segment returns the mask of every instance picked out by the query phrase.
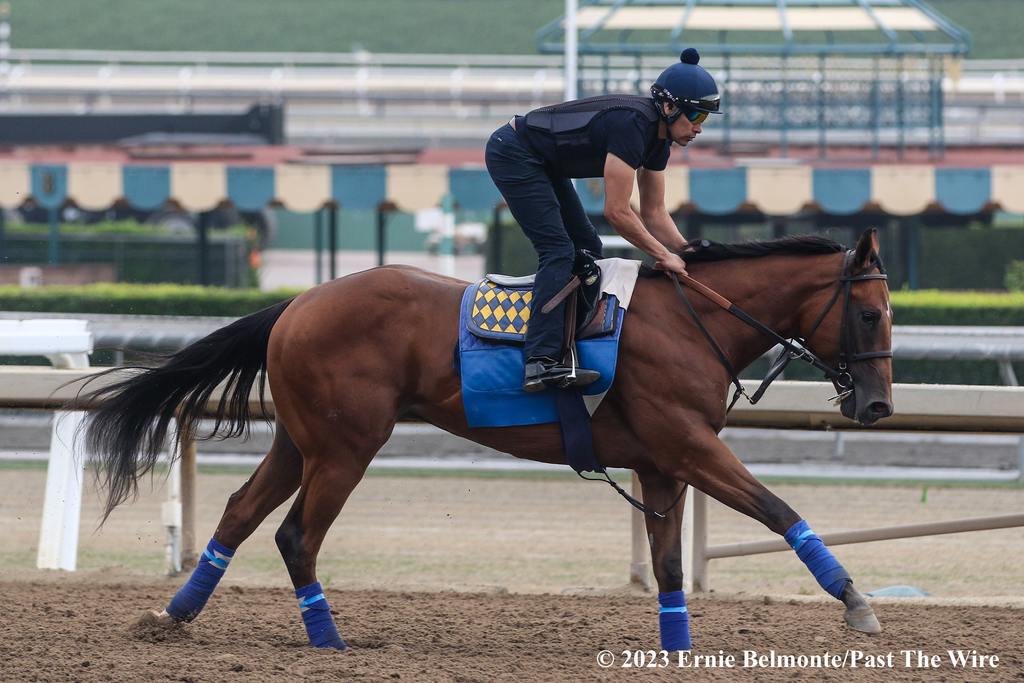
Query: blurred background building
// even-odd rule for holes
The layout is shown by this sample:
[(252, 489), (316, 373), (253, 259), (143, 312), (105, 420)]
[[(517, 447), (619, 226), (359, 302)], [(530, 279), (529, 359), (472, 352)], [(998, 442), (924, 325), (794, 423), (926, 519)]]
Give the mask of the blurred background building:
[[(268, 0), (78, 3), (73, 0), (15, 1), (0, 6), (0, 282), (176, 281), (259, 287), (302, 286), (384, 262), (408, 262), (471, 279), (486, 269), (528, 273), (536, 263), (482, 167), (483, 142), (510, 115), (562, 100), (565, 90), (563, 1), (521, 0), (513, 13), (500, 0), (407, 3), (310, 1), (286, 11)], [(581, 0), (576, 16), (579, 64), (574, 86), (581, 96), (610, 92), (641, 93), (685, 46), (695, 45), (723, 88), (727, 115), (714, 121), (691, 149), (675, 151), (669, 170), (669, 206), (685, 235), (731, 241), (821, 230), (843, 242), (868, 225), (880, 226), (894, 287), (1003, 289), (1024, 268), (1024, 52), (1014, 32), (1024, 19), (1024, 5), (1014, 0), (747, 0), (727, 3), (716, 0)], [(603, 232), (601, 181), (579, 181), (581, 198)]]

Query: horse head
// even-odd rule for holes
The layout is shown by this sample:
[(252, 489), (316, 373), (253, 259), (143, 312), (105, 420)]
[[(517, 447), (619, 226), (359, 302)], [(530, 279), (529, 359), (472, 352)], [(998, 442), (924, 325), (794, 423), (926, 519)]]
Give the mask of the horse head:
[(876, 229), (870, 228), (861, 235), (854, 250), (846, 253), (838, 288), (833, 294), (825, 317), (820, 320), (819, 334), (811, 348), (816, 354), (831, 362), (838, 375), (832, 378), (841, 398), (840, 406), (842, 414), (865, 425), (869, 425), (892, 414), (892, 314), (885, 270), (881, 259)]

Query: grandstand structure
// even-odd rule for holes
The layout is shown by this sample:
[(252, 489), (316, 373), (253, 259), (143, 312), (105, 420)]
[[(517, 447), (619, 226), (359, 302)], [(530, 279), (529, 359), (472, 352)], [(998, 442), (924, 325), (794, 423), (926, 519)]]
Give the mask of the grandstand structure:
[[(679, 54), (685, 47), (696, 47), (722, 87), (722, 107), (729, 114), (721, 120), (723, 147), (727, 151), (736, 135), (755, 140), (776, 139), (784, 156), (794, 135), (799, 142), (816, 144), (822, 157), (827, 153), (829, 132), (844, 132), (845, 139), (867, 139), (876, 157), (882, 144), (892, 144), (902, 153), (911, 135), (925, 140), (931, 156), (940, 157), (944, 148), (943, 81), (948, 63), (967, 54), (971, 43), (967, 32), (919, 0), (691, 0), (671, 2), (663, 0), (583, 0), (573, 19), (577, 35), (572, 38), (582, 69), (576, 88), (581, 97), (622, 90), (645, 94), (652, 75), (645, 57), (655, 56), (663, 69), (665, 55)], [(540, 29), (536, 40), (541, 53), (561, 53), (567, 48), (565, 16)], [(635, 79), (630, 83), (611, 78), (612, 56), (633, 59)], [(849, 69), (851, 57), (860, 57), (860, 69)]]
[[(748, 18), (733, 11), (736, 6), (694, 0), (643, 4), (622, 1), (586, 3), (580, 13), (581, 95), (604, 91), (643, 92), (684, 43), (668, 40), (683, 21), (676, 41), (691, 41), (704, 51), (701, 62), (722, 82), (728, 114), (706, 127), (697, 145), (675, 151), (667, 173), (667, 202), (686, 235), (733, 239), (826, 229), (841, 240), (868, 225), (879, 226), (892, 259), (893, 282), (915, 287), (931, 281), (919, 273), (920, 236), (926, 227), (991, 226), (998, 214), (1024, 214), (1024, 124), (1024, 60), (963, 60), (968, 40), (918, 2), (822, 0), (816, 14), (800, 13), (799, 0), (762, 2)], [(383, 262), (385, 214), (450, 209), (496, 224), (502, 221), (502, 204), (483, 167), (483, 143), (510, 115), (562, 100), (565, 84), (561, 55), (374, 54), (364, 51), (338, 53), (166, 52), (16, 48), (8, 51), (0, 75), (0, 115), (244, 113), (255, 105), (280, 105), (284, 136), (272, 135), (276, 144), (173, 144), (173, 140), (109, 141), (103, 146), (21, 146), (9, 141), (0, 155), (0, 207), (10, 212), (32, 204), (55, 225), (58, 213), (69, 206), (101, 213), (115, 206), (155, 212), (167, 206), (201, 217), (223, 205), (267, 215), (281, 207), (289, 210), (283, 220), (304, 214), (312, 244), (319, 244), (325, 214), (328, 236), (370, 230)], [(628, 23), (641, 24), (646, 16), (676, 23), (638, 53), (628, 52)], [(751, 42), (718, 41), (737, 50), (713, 49), (720, 34), (707, 31), (717, 16), (758, 39)], [(600, 227), (603, 188), (599, 178), (577, 183), (584, 204)], [(860, 30), (843, 31), (833, 25), (841, 18), (854, 28), (875, 20), (879, 40), (870, 45)], [(557, 51), (557, 21), (539, 33), (540, 48)], [(811, 26), (832, 25), (823, 43), (813, 43)], [(600, 54), (609, 30), (620, 47)], [(773, 42), (759, 28), (774, 27)], [(281, 234), (302, 232), (290, 224)], [(834, 54), (814, 51), (839, 46)]]
[[(0, 113), (29, 114), (75, 111), (79, 113), (165, 113), (244, 112), (254, 103), (280, 103), (286, 108), (285, 135), (290, 142), (383, 146), (462, 147), (480, 144), (508, 116), (560, 100), (564, 89), (562, 57), (530, 55), (449, 55), (427, 54), (152, 52), (44, 49), (11, 49), (11, 68), (0, 76)], [(1024, 128), (1020, 124), (1020, 109), (1024, 104), (1024, 60), (967, 60), (946, 71), (942, 77), (943, 139), (947, 146), (1024, 144)], [(586, 61), (579, 72), (584, 83), (608, 82), (608, 89), (632, 91), (652, 81), (665, 65), (665, 59), (645, 55), (638, 71), (634, 58), (613, 56), (597, 65)], [(833, 59), (829, 79), (839, 82), (869, 77), (874, 67), (872, 57)], [(829, 130), (826, 144), (871, 148), (873, 139), (862, 130)], [(768, 83), (778, 75), (774, 60), (762, 59), (744, 69), (744, 77)], [(746, 155), (766, 134), (731, 127), (733, 148)], [(790, 129), (788, 143), (817, 145), (819, 137), (811, 129)], [(905, 138), (907, 148), (927, 143), (927, 136), (908, 128)], [(708, 126), (703, 138), (722, 144), (726, 128)], [(716, 76), (725, 58), (709, 54), (701, 60)], [(896, 138), (882, 131), (881, 147), (891, 145)], [(753, 58), (733, 59), (732, 66)], [(794, 78), (802, 73), (790, 64)]]

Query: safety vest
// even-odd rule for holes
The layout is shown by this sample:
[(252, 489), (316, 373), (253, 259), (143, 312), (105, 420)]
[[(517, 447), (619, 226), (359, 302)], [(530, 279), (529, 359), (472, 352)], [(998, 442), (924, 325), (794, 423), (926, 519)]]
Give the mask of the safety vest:
[(540, 108), (529, 112), (525, 117), (525, 122), (530, 129), (554, 136), (557, 145), (575, 145), (584, 143), (588, 135), (589, 126), (596, 116), (607, 111), (617, 109), (626, 109), (635, 111), (643, 115), (652, 124), (660, 119), (655, 103), (650, 97), (627, 95), (606, 95), (571, 101)]

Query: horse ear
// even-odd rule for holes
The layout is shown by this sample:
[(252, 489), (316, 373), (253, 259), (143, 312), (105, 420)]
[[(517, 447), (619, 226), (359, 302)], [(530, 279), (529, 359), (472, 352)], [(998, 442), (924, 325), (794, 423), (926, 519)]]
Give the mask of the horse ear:
[(869, 228), (863, 232), (858, 241), (855, 252), (854, 263), (858, 269), (864, 269), (869, 267), (872, 262), (872, 255), (879, 255), (880, 248), (876, 228)]

